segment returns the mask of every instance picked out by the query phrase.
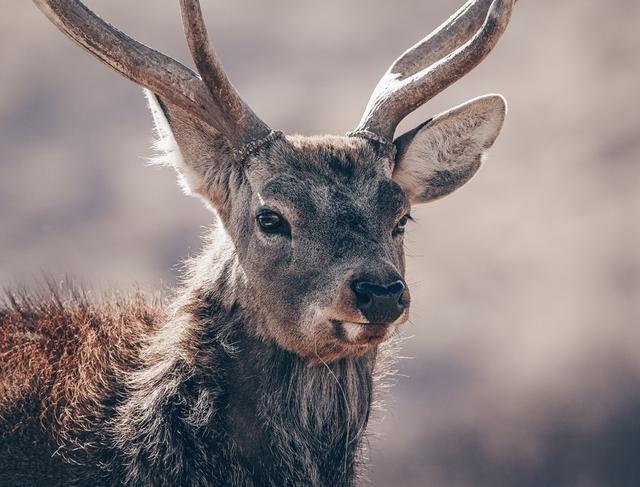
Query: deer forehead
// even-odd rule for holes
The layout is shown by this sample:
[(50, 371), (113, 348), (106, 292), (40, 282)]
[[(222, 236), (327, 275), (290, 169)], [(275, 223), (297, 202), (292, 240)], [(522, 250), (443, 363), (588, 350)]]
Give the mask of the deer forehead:
[(272, 146), (250, 160), (245, 170), (257, 206), (280, 206), (285, 212), (298, 219), (313, 215), (330, 214), (341, 217), (358, 214), (366, 215), (385, 213), (395, 214), (408, 209), (408, 203), (401, 187), (390, 178), (390, 160), (378, 153), (364, 140), (337, 136), (318, 136), (312, 137), (290, 136), (285, 140)]

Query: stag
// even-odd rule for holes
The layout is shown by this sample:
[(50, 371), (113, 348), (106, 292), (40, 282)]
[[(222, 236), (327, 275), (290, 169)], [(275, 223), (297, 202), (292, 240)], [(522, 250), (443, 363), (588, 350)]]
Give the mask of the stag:
[(412, 206), (434, 200), (454, 191), (474, 175), (503, 125), (507, 105), (499, 94), (479, 97), (437, 116), (394, 139), (396, 127), (404, 117), (469, 72), (489, 54), (509, 22), (514, 0), (471, 0), (439, 28), (401, 55), (381, 78), (356, 129), (344, 136), (288, 136), (264, 123), (241, 98), (228, 79), (209, 41), (198, 0), (180, 0), (184, 30), (197, 72), (121, 33), (76, 0), (34, 0), (39, 9), (66, 35), (108, 65), (145, 89), (167, 162), (175, 168), (186, 191), (201, 198), (212, 209), (215, 222), (203, 253), (191, 262), (185, 280), (171, 299), (146, 298), (138, 294), (90, 300), (78, 289), (41, 295), (10, 293), (0, 311), (0, 485), (272, 485), (354, 485), (361, 476), (366, 455), (365, 430), (392, 352), (388, 346), (408, 316), (410, 297), (404, 275), (403, 236)]

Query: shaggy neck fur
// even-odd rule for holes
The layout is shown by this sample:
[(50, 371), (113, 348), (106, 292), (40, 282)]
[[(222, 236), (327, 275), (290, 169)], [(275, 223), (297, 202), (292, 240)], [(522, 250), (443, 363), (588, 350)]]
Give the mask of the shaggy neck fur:
[(192, 271), (166, 322), (152, 338), (143, 351), (144, 366), (130, 379), (128, 399), (122, 404), (113, 426), (115, 437), (122, 454), (123, 476), (134, 485), (352, 485), (356, 478), (364, 432), (371, 410), (373, 394), (373, 375), (377, 351), (362, 357), (312, 365), (308, 361), (256, 336), (242, 299), (242, 273), (234, 252), (228, 243), (216, 243), (192, 264)]

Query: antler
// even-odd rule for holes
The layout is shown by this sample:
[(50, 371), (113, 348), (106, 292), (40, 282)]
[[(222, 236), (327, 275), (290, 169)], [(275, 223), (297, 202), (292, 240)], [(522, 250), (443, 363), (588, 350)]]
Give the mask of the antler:
[(198, 0), (180, 0), (184, 30), (192, 56), (198, 70), (214, 99), (218, 100), (222, 110), (223, 117), (227, 118), (230, 124), (234, 124), (237, 133), (243, 134), (242, 139), (244, 143), (253, 140), (262, 138), (269, 134), (271, 130), (253, 111), (241, 98), (227, 77), (217, 56), (209, 43), (207, 32)]
[(365, 137), (387, 144), (391, 142), (397, 126), (403, 118), (468, 73), (482, 61), (491, 51), (507, 27), (515, 0), (469, 0), (461, 9), (431, 34), (409, 49), (396, 60), (382, 77), (371, 96), (362, 118), (356, 129), (347, 135)]
[(129, 37), (97, 16), (79, 0), (34, 0), (34, 2), (61, 31), (100, 60), (129, 79), (157, 94), (167, 102), (180, 108), (216, 129), (235, 147), (240, 147), (269, 134), (270, 130), (242, 100), (227, 78), (218, 59), (209, 44), (198, 0), (180, 0), (185, 31), (192, 55), (202, 78), (179, 62)]

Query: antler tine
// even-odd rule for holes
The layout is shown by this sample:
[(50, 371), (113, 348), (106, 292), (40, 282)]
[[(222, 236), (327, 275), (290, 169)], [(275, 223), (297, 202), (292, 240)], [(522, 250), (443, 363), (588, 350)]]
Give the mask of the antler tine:
[(241, 99), (225, 75), (220, 63), (208, 43), (206, 31), (198, 1), (181, 0), (183, 19), (190, 49), (203, 81), (199, 75), (177, 61), (129, 37), (97, 16), (79, 0), (33, 0), (37, 7), (65, 34), (100, 60), (126, 77), (161, 97), (165, 102), (178, 107), (217, 130), (229, 141), (232, 147), (240, 148), (255, 139), (268, 135), (270, 130)]
[(219, 59), (210, 44), (199, 1), (195, 0), (180, 0), (180, 4), (185, 35), (195, 64), (205, 84), (211, 93), (216, 103), (220, 106), (222, 115), (225, 119), (227, 126), (232, 127), (227, 137), (234, 144), (241, 145), (268, 135), (271, 130), (253, 111), (242, 99), (227, 77)]
[(470, 0), (448, 20), (431, 34), (407, 51), (394, 62), (376, 86), (358, 126), (350, 135), (362, 136), (389, 143), (393, 138), (396, 127), (403, 118), (465, 75), (478, 65), (492, 50), (508, 25), (515, 0)]
[(97, 16), (81, 2), (76, 0), (34, 0), (35, 5), (65, 34), (104, 63), (129, 79), (159, 95), (168, 102), (177, 106), (195, 115), (204, 121), (216, 126), (219, 116), (211, 110), (211, 96), (199, 77), (191, 70), (175, 60), (129, 37)]
[(398, 58), (391, 67), (389, 71), (398, 72), (408, 72), (419, 63), (424, 66), (431, 65), (451, 52), (469, 40), (482, 26), (493, 0), (469, 0), (460, 9), (428, 36), (409, 49)]

